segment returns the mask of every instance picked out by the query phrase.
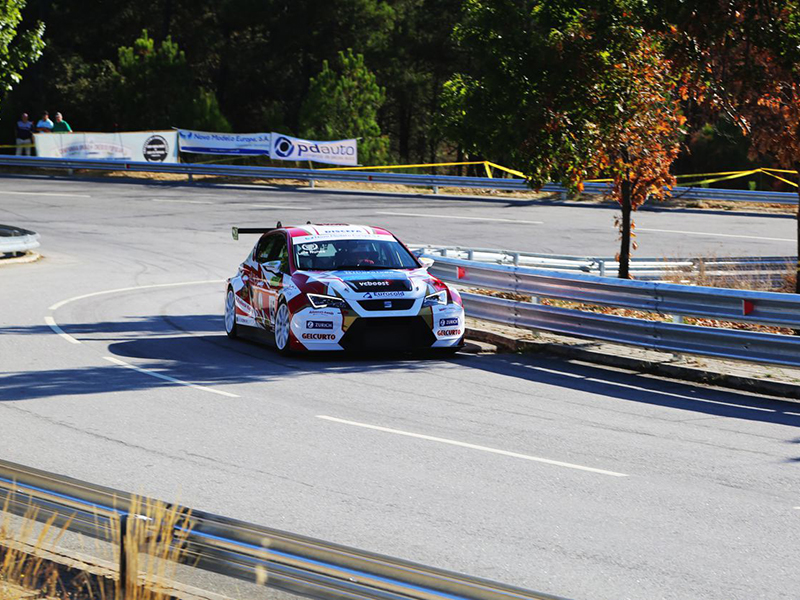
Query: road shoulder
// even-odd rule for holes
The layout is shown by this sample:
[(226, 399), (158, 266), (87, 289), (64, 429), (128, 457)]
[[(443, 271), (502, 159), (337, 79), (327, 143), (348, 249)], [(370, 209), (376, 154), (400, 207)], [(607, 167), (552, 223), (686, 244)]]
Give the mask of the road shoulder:
[(474, 319), (467, 319), (467, 339), (496, 346), (499, 351), (529, 353), (543, 353), (563, 358), (625, 369), (638, 372), (782, 398), (800, 400), (800, 370), (777, 366), (716, 359), (694, 355), (670, 353), (516, 328)]

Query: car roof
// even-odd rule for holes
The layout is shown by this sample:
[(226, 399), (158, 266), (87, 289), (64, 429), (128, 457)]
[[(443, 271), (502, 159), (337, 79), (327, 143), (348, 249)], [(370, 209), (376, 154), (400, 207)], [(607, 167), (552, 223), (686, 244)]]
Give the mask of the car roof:
[(352, 224), (308, 224), (301, 226), (287, 227), (285, 228), (289, 236), (293, 239), (298, 238), (353, 239), (384, 239), (388, 238), (395, 239), (393, 235), (386, 229)]

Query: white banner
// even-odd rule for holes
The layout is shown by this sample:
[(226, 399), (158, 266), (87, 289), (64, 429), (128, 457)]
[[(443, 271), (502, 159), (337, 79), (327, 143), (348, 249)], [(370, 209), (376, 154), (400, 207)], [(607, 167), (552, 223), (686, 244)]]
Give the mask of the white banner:
[(33, 134), (37, 156), (53, 158), (128, 160), (142, 162), (178, 163), (177, 131), (160, 131), (105, 133), (55, 133)]
[(271, 135), (267, 133), (257, 133), (235, 134), (206, 132), (189, 130), (178, 130), (180, 151), (201, 154), (265, 155), (270, 155), (271, 147)]
[(351, 139), (324, 142), (304, 140), (272, 132), (272, 139), (271, 158), (290, 161), (311, 161), (337, 165), (352, 166), (358, 166), (357, 149), (357, 140)]

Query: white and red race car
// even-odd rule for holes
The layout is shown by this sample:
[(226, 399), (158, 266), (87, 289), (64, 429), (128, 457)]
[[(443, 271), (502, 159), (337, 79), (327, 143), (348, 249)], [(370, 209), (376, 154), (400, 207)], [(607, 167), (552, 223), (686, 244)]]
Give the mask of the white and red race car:
[(311, 351), (438, 348), (453, 351), (463, 346), (465, 315), (459, 293), (426, 271), (433, 261), (416, 258), (394, 235), (384, 229), (354, 225), (314, 225), (283, 227), (279, 222), (276, 228), (233, 228), (233, 239), (244, 233), (261, 233), (260, 238), (236, 275), (228, 280), (225, 304), (225, 329), (229, 337), (236, 337), (243, 325), (271, 332), (277, 349), (282, 352)]

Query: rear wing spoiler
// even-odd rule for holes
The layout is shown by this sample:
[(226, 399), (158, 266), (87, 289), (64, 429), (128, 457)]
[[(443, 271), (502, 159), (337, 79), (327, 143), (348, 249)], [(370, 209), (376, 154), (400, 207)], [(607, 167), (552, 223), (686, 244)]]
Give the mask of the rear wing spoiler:
[(232, 237), (234, 240), (238, 240), (240, 234), (262, 234), (271, 232), (282, 227), (281, 223), (279, 221), (276, 227), (262, 228), (242, 228), (234, 226), (232, 228)]

